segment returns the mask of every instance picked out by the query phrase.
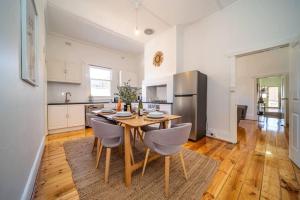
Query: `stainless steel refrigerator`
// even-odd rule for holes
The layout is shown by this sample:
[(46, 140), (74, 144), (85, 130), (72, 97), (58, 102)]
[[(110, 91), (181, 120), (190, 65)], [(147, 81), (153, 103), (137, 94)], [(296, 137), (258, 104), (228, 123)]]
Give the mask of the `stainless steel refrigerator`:
[(204, 74), (198, 71), (190, 71), (188, 72), (179, 73), (174, 75), (174, 87), (173, 110), (173, 114), (182, 116), (181, 121), (182, 123), (187, 122), (192, 122), (192, 128), (189, 139), (193, 140), (197, 140), (206, 135), (207, 110), (207, 75)]

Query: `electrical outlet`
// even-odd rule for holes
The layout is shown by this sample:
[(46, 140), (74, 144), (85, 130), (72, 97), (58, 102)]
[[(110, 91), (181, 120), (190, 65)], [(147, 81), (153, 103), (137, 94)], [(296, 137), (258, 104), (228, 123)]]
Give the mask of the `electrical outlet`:
[(211, 137), (216, 137), (213, 131), (213, 130), (208, 129), (207, 131), (207, 135)]

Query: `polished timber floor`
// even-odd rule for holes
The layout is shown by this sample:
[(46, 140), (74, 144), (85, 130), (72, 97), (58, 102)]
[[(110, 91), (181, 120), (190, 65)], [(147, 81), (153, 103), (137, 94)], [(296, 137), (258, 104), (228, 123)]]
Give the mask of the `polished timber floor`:
[[(241, 121), (238, 130), (238, 144), (231, 144), (218, 140), (206, 137), (196, 142), (188, 142), (185, 147), (218, 160), (221, 162), (220, 166), (212, 182), (207, 191), (203, 195), (202, 199), (263, 199), (267, 200), (286, 199), (300, 199), (300, 169), (295, 166), (288, 158), (288, 130), (283, 127), (277, 119), (268, 118), (263, 124), (259, 124), (255, 121)], [(33, 199), (69, 199), (71, 200), (79, 198), (72, 177), (71, 171), (66, 159), (63, 147), (63, 142), (69, 140), (85, 137), (84, 131), (74, 131), (72, 132), (47, 136), (46, 145), (33, 195)], [(91, 129), (87, 129), (86, 134), (89, 136), (93, 134)]]

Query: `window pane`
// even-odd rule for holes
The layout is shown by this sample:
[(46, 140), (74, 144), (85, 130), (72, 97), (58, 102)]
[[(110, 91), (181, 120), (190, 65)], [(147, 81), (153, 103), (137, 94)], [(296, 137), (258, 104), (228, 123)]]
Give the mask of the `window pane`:
[(271, 107), (279, 107), (279, 87), (269, 87), (268, 90), (269, 99), (268, 100), (268, 106)]
[(90, 78), (92, 79), (96, 79), (111, 80), (111, 70), (109, 69), (98, 67), (90, 67)]
[(101, 80), (97, 80), (91, 79), (91, 95), (94, 96), (103, 96), (107, 97), (111, 96), (111, 82), (109, 81)]

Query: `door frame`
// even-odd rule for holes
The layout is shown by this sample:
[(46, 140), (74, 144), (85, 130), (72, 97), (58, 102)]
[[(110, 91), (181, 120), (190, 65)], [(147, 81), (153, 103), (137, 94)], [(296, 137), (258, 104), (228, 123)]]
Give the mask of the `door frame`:
[(232, 51), (231, 52), (227, 54), (227, 60), (230, 72), (229, 74), (230, 78), (229, 91), (229, 122), (230, 136), (228, 139), (233, 143), (237, 143), (237, 105), (236, 84), (236, 72), (237, 66), (236, 61), (238, 57), (249, 55), (256, 53), (264, 52), (270, 50), (282, 47), (289, 47), (292, 42), (296, 40), (295, 39), (294, 37), (282, 41), (259, 45), (258, 46), (242, 50)]

